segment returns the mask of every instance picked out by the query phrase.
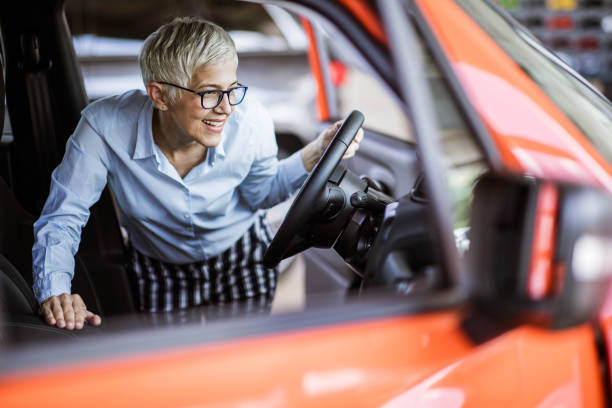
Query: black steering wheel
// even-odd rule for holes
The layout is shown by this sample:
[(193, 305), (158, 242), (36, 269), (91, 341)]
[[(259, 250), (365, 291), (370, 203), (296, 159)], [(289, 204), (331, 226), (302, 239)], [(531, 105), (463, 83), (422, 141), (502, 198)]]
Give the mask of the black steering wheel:
[(301, 233), (304, 226), (313, 215), (321, 210), (315, 204), (324, 192), (325, 187), (360, 128), (364, 120), (364, 115), (355, 109), (346, 118), (316, 165), (301, 188), (286, 215), (281, 225), (263, 257), (263, 265), (270, 268), (276, 266), (281, 260), (310, 247), (309, 237), (304, 237)]

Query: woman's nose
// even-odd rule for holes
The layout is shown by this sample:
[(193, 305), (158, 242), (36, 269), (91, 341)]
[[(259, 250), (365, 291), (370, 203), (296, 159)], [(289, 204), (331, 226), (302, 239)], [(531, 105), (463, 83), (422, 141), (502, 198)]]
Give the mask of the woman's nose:
[(227, 114), (231, 113), (233, 109), (232, 105), (230, 105), (229, 100), (229, 94), (224, 94), (219, 105), (214, 109), (219, 113), (223, 113)]

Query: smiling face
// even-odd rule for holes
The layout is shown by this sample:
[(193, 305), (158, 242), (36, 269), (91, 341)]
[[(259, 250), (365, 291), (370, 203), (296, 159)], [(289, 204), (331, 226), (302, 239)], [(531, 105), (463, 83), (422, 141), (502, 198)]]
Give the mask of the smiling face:
[[(201, 105), (201, 99), (199, 95), (186, 91), (181, 91), (180, 97), (172, 104), (168, 104), (168, 109), (164, 112), (162, 122), (162, 130), (166, 137), (172, 137), (177, 145), (187, 146), (195, 142), (205, 147), (215, 147), (221, 142), (222, 132), (227, 120), (233, 111), (235, 107), (230, 105), (226, 94), (218, 106), (212, 109), (204, 109)], [(211, 65), (202, 66), (195, 71), (191, 81), (187, 87), (195, 91), (217, 90), (226, 90), (237, 85), (237, 78), (236, 74), (237, 64), (235, 60), (230, 59), (226, 61)]]

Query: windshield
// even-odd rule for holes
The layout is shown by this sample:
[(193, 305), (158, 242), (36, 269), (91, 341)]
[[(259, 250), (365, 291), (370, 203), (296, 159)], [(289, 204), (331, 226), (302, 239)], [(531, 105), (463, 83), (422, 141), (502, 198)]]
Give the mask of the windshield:
[(565, 114), (582, 132), (606, 159), (608, 163), (612, 163), (612, 139), (609, 134), (612, 127), (612, 111), (610, 102), (591, 86), (551, 51), (522, 27), (508, 14), (499, 12), (490, 3), (477, 0), (455, 0), (474, 20), (516, 63)]

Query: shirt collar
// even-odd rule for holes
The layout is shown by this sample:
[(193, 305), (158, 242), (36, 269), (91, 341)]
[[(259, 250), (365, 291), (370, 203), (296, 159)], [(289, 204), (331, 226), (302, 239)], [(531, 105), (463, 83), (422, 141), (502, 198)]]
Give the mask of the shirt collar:
[(225, 135), (224, 135), (221, 142), (220, 142), (218, 146), (217, 146), (212, 150), (214, 150), (215, 158), (220, 159), (224, 159), (226, 154), (225, 153), (224, 145), (225, 139)]
[(154, 108), (152, 101), (148, 98), (147, 101), (143, 106), (138, 119), (136, 141), (132, 157), (134, 159), (140, 159), (150, 157), (154, 155), (152, 125), (153, 108)]

